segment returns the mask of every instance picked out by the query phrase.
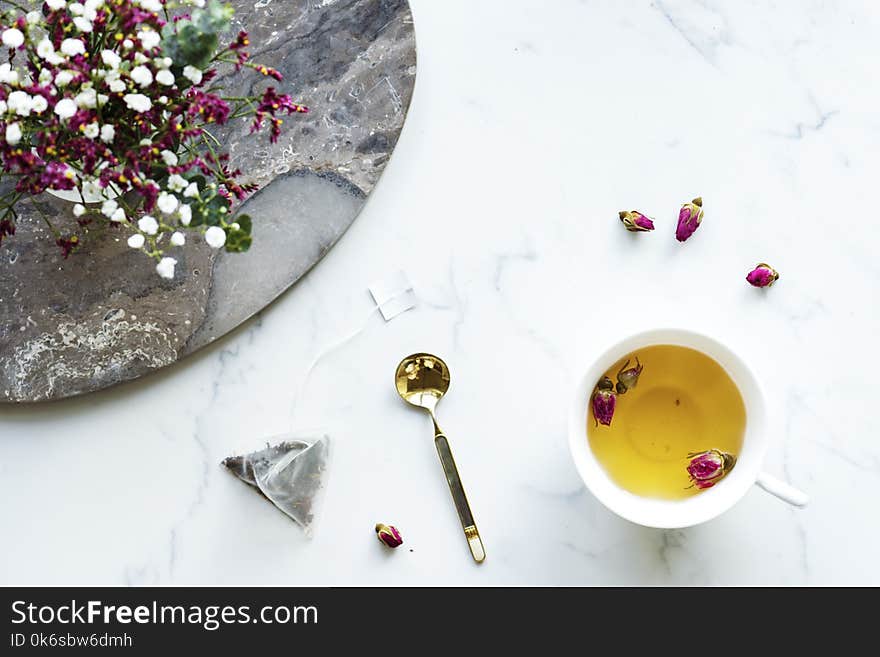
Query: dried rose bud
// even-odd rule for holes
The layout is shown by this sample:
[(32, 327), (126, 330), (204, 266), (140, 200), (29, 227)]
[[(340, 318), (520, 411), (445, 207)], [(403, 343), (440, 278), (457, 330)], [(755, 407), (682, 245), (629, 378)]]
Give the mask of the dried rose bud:
[(614, 392), (614, 385), (610, 378), (604, 376), (598, 384), (592, 396), (592, 410), (597, 427), (599, 424), (610, 426), (616, 406), (616, 396)]
[(632, 211), (623, 211), (619, 212), (619, 216), (626, 229), (631, 232), (644, 232), (654, 230), (654, 225), (652, 219), (640, 212), (634, 210)]
[(395, 548), (403, 544), (403, 539), (398, 531), (395, 527), (380, 523), (375, 526), (375, 531), (378, 539), (389, 548)]
[(700, 489), (705, 489), (713, 486), (734, 467), (736, 460), (733, 455), (714, 449), (699, 453), (688, 454), (689, 462), (687, 469), (692, 485)]
[(629, 367), (630, 360), (628, 359), (618, 372), (616, 388), (618, 394), (624, 394), (630, 389), (636, 387), (640, 375), (644, 367), (640, 363), (638, 357), (636, 357), (636, 367)]
[(769, 265), (765, 263), (760, 263), (747, 275), (746, 280), (753, 286), (761, 288), (773, 285), (779, 278), (779, 273)]
[(676, 233), (676, 239), (681, 242), (686, 241), (698, 228), (703, 218), (702, 199), (699, 197), (690, 202), (682, 205), (679, 216)]

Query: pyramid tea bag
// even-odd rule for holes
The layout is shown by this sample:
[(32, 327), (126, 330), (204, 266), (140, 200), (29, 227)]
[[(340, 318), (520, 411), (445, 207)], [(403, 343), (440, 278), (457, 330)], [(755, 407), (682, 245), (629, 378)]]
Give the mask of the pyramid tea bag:
[(273, 437), (264, 449), (241, 456), (234, 456), (224, 459), (222, 465), (244, 482), (254, 486), (267, 499), (302, 527), (307, 535), (311, 535), (311, 529), (319, 506), (322, 501), (330, 452), (330, 441), (328, 435), (305, 439), (289, 434)]

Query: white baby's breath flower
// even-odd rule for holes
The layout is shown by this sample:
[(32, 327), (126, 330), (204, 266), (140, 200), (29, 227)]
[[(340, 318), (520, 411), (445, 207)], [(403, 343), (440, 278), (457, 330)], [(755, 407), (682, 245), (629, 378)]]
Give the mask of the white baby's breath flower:
[(66, 55), (73, 56), (85, 53), (85, 46), (82, 40), (78, 39), (68, 38), (62, 41), (61, 46), (61, 52)]
[(61, 70), (55, 77), (55, 85), (58, 87), (64, 87), (68, 85), (73, 80), (76, 75), (75, 71), (65, 70)]
[(52, 43), (49, 39), (44, 37), (37, 45), (36, 50), (39, 57), (53, 65), (57, 65), (65, 62), (64, 58), (57, 54)]
[(90, 10), (94, 11), (103, 6), (104, 4), (104, 0), (86, 0), (84, 4), (86, 10)]
[(185, 243), (185, 235), (179, 231), (175, 231), (172, 235), (170, 239), (171, 245), (176, 246), (183, 246)]
[(174, 84), (175, 80), (174, 76), (170, 70), (164, 69), (157, 72), (155, 77), (157, 82), (165, 86), (170, 86)]
[(153, 76), (150, 70), (146, 66), (140, 65), (131, 70), (130, 75), (133, 81), (141, 87), (145, 87), (151, 84), (153, 80)]
[(73, 206), (73, 215), (76, 217), (80, 217), (85, 213), (86, 209), (83, 204), (78, 203)]
[(121, 93), (126, 91), (126, 86), (125, 82), (117, 78), (118, 79), (113, 79), (108, 82), (108, 86), (110, 91), (114, 93)]
[(158, 32), (151, 30), (142, 30), (137, 33), (138, 39), (145, 50), (149, 50), (155, 47), (159, 44), (161, 38)]
[(48, 103), (45, 98), (41, 95), (34, 95), (31, 99), (31, 111), (36, 114), (42, 114), (48, 107)]
[(8, 111), (23, 116), (29, 116), (32, 106), (32, 99), (25, 91), (17, 90), (10, 93), (7, 99)]
[(117, 69), (121, 61), (120, 55), (111, 50), (106, 49), (101, 51), (101, 55), (102, 61), (105, 65), (113, 69)]
[(169, 177), (167, 185), (170, 190), (174, 192), (179, 192), (186, 188), (187, 182), (183, 177), (177, 174), (173, 174)]
[(66, 0), (46, 0), (46, 4), (48, 5), (50, 9), (57, 11), (65, 7), (66, 5)]
[(77, 112), (77, 106), (73, 99), (63, 98), (55, 105), (54, 112), (57, 115), (62, 119), (66, 119), (71, 117)]
[(3, 31), (2, 36), (2, 44), (9, 48), (19, 48), (24, 42), (24, 35), (18, 28), (10, 28)]
[(150, 61), (149, 57), (140, 52), (136, 52), (134, 56), (133, 61), (137, 64), (144, 64)]
[(38, 79), (39, 84), (43, 87), (53, 81), (53, 76), (52, 71), (48, 68), (43, 68), (40, 72)]
[(189, 4), (199, 8), (203, 8), (205, 5), (205, 0), (189, 0)]
[(145, 237), (139, 233), (135, 233), (130, 236), (127, 240), (128, 246), (134, 249), (138, 249), (142, 248), (145, 242)]
[(174, 275), (174, 269), (177, 263), (176, 259), (169, 257), (163, 257), (156, 266), (156, 270), (159, 276), (166, 279), (173, 279)]
[(99, 93), (98, 95), (97, 93), (97, 103), (99, 107), (103, 107), (109, 100), (109, 96), (108, 95)]
[(118, 204), (114, 199), (110, 199), (103, 202), (101, 209), (101, 213), (109, 219), (118, 208)]
[[(178, 164), (178, 159), (177, 155), (173, 152), (168, 149), (161, 151), (160, 155), (164, 163), (169, 166), (174, 166)], [(178, 189), (173, 191), (179, 191)]]
[(52, 56), (55, 55), (55, 51), (54, 47), (52, 43), (48, 38), (44, 38), (38, 43), (37, 48), (37, 55), (41, 58), (47, 60)]
[[(168, 103), (169, 100), (167, 96), (163, 95), (158, 98), (158, 102), (163, 105)], [(162, 114), (167, 114), (167, 111)]]
[(34, 25), (38, 23), (42, 20), (42, 16), (41, 12), (35, 11), (31, 11), (26, 14), (26, 22), (30, 25)]
[(139, 5), (140, 3), (141, 8), (147, 11), (154, 13), (159, 13), (162, 9), (162, 4), (157, 0), (140, 0)]
[(2, 100), (0, 100), (0, 114), (6, 114), (8, 110), (8, 107), (6, 101)]
[(156, 219), (150, 215), (144, 215), (138, 222), (138, 228), (144, 233), (148, 235), (155, 235), (158, 231), (159, 225)]
[(199, 192), (197, 182), (191, 182), (183, 192), (183, 196), (187, 198), (191, 198), (198, 197)]
[(84, 136), (90, 139), (94, 139), (99, 136), (100, 131), (99, 127), (97, 123), (91, 123), (84, 127), (83, 132)]
[(190, 206), (182, 203), (178, 211), (179, 216), (181, 225), (187, 226), (191, 223), (192, 215), (192, 211)]
[(121, 223), (126, 220), (126, 216), (123, 208), (117, 208), (110, 217), (111, 222)]
[(168, 69), (172, 66), (173, 62), (172, 58), (168, 57), (163, 57), (159, 58), (155, 58), (153, 61), (156, 66), (161, 69)]
[(0, 83), (9, 84), (11, 85), (19, 82), (19, 76), (17, 71), (11, 69), (11, 65), (7, 62), (0, 65)]
[(182, 74), (194, 84), (198, 84), (202, 81), (203, 75), (201, 70), (191, 65), (188, 65), (184, 67)]
[(91, 88), (87, 88), (80, 92), (75, 98), (76, 105), (81, 108), (95, 108), (97, 104), (97, 95), (95, 90)]
[(68, 11), (75, 16), (79, 16), (83, 14), (84, 10), (84, 5), (78, 2), (73, 2), (68, 7)]
[(126, 94), (123, 98), (124, 101), (129, 108), (134, 110), (139, 113), (147, 112), (151, 109), (152, 104), (149, 98), (142, 94)]
[(6, 125), (5, 137), (6, 141), (9, 145), (14, 146), (20, 142), (22, 137), (22, 132), (19, 123), (10, 123)]
[(82, 16), (78, 16), (73, 19), (74, 24), (81, 32), (85, 33), (89, 33), (93, 31), (93, 27), (91, 21)]
[(172, 214), (178, 207), (178, 198), (172, 194), (168, 194), (167, 192), (161, 192), (158, 197), (157, 201), (157, 205), (160, 211), (165, 214), (168, 215)]
[(128, 50), (129, 49), (133, 48), (134, 44), (134, 42), (130, 39), (124, 39), (122, 43), (123, 47)]
[(102, 142), (108, 143), (112, 142), (115, 136), (115, 127), (110, 124), (105, 124), (101, 126), (100, 134), (100, 138)]
[(226, 234), (224, 230), (217, 226), (210, 226), (205, 233), (205, 240), (207, 244), (213, 248), (218, 249), (224, 245), (226, 241)]

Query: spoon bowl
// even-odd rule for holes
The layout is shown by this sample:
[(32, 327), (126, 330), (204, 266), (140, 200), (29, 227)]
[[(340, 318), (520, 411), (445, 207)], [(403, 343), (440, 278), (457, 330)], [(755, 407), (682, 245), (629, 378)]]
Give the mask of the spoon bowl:
[(418, 353), (407, 357), (399, 364), (395, 375), (396, 387), (399, 395), (408, 403), (427, 410), (433, 415), (437, 404), (448, 390), (450, 383), (449, 369), (443, 360), (430, 354)]

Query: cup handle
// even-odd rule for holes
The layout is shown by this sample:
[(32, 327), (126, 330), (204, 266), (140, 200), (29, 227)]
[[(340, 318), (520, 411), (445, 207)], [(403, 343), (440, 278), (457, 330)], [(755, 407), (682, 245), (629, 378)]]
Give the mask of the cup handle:
[(806, 506), (809, 502), (809, 498), (807, 494), (780, 480), (768, 474), (760, 472), (756, 480), (756, 484), (767, 492), (788, 503), (795, 506), (802, 507)]

